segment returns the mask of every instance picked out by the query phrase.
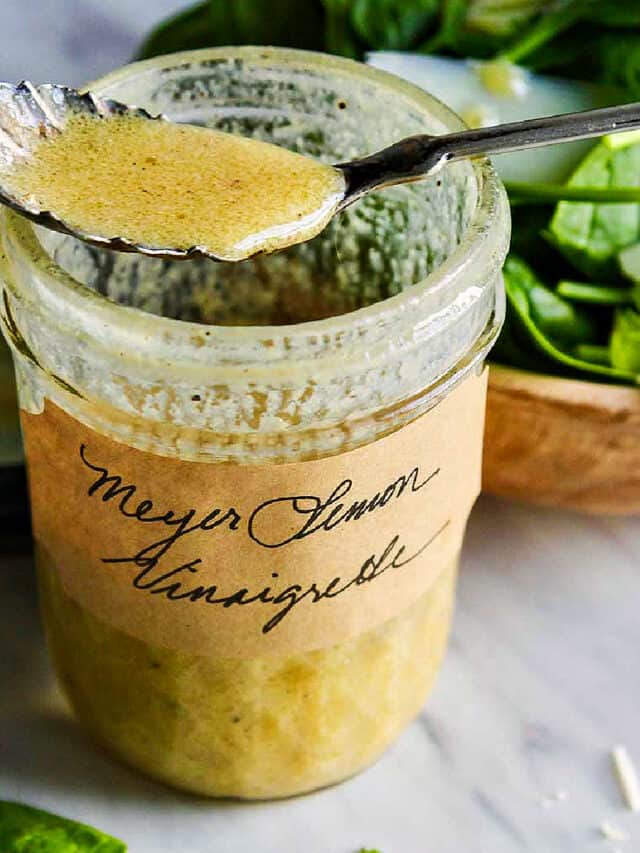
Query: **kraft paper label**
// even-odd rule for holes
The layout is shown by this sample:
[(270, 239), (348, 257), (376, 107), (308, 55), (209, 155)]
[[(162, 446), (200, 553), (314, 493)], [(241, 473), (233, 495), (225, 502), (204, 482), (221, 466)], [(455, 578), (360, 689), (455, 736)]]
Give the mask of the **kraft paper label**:
[(466, 380), (434, 408), (400, 430), (359, 449), (319, 460), (279, 465), (246, 465), (186, 461), (144, 452), (100, 434), (48, 401), (42, 414), (22, 413), (29, 470), (35, 538), (52, 560), (69, 595), (106, 622), (152, 644), (208, 655), (238, 657), (286, 654), (327, 646), (359, 635), (410, 606), (457, 556), (469, 512), (480, 488), (481, 452), (487, 373)]

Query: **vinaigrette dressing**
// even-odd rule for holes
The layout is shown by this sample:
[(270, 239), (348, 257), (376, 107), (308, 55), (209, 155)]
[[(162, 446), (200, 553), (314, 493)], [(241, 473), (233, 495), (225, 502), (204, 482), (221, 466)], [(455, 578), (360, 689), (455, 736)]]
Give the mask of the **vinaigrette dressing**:
[(312, 238), (327, 225), (344, 193), (344, 179), (339, 171), (316, 160), (272, 144), (216, 130), (129, 115), (102, 117), (80, 115), (70, 118), (62, 133), (40, 142), (28, 160), (18, 161), (9, 183), (78, 232), (105, 237), (121, 237), (144, 246), (186, 249), (197, 246), (221, 259), (236, 261), (260, 252), (270, 252)]

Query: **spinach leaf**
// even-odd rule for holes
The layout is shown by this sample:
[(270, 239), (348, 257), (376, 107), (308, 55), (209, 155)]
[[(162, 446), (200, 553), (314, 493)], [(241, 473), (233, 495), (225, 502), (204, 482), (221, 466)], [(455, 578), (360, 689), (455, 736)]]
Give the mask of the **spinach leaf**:
[(541, 15), (533, 26), (524, 32), (522, 36), (502, 53), (503, 58), (515, 63), (521, 62), (534, 52), (570, 28), (584, 17), (586, 9), (590, 4), (588, 0), (568, 0), (567, 2), (554, 4), (547, 10), (547, 14)]
[(584, 186), (566, 186), (553, 184), (506, 181), (505, 184), (512, 206), (524, 203), (530, 205), (535, 204), (548, 205), (553, 202), (566, 201), (574, 201), (591, 202), (599, 204), (624, 203), (635, 203), (640, 204), (640, 188), (623, 187), (615, 188)]
[(635, 2), (624, 2), (624, 0), (591, 0), (590, 7), (585, 15), (591, 22), (603, 24), (614, 27), (634, 27), (640, 25), (640, 6)]
[(635, 243), (622, 250), (618, 255), (618, 264), (622, 274), (636, 284), (640, 284), (640, 243)]
[(577, 359), (595, 364), (598, 364), (607, 367), (611, 365), (610, 349), (609, 346), (590, 344), (578, 344), (575, 348), (574, 353)]
[(354, 0), (321, 0), (325, 11), (325, 23), (324, 27), (325, 47), (327, 51), (352, 58), (361, 58), (365, 49), (364, 43), (360, 41), (353, 28), (351, 19)]
[(306, 0), (303, 15), (296, 0), (206, 0), (163, 22), (153, 31), (138, 51), (137, 58), (145, 58), (161, 54), (200, 47), (233, 44), (252, 44), (296, 47), (323, 50), (325, 41), (324, 34), (325, 16), (321, 0)]
[(13, 802), (0, 801), (0, 850), (4, 853), (125, 853), (126, 847), (122, 842), (91, 827), (26, 805)]
[(354, 0), (351, 15), (351, 20), (354, 30), (362, 41), (369, 47), (381, 50), (407, 50), (425, 35), (439, 11), (439, 0)]
[[(567, 303), (542, 284), (530, 267), (517, 257), (510, 255), (505, 265), (504, 276), (509, 309), (509, 319), (492, 355), (496, 361), (542, 372), (596, 378), (600, 380), (636, 384), (640, 379), (633, 368), (604, 364), (585, 358), (584, 345), (596, 344), (596, 323), (586, 313)], [(598, 354), (602, 355), (603, 349), (598, 346)]]
[(596, 74), (602, 82), (621, 87), (627, 91), (630, 97), (635, 99), (640, 98), (640, 32), (623, 33), (617, 32), (605, 33), (589, 44), (589, 54), (591, 58), (591, 72)]
[(211, 45), (211, 35), (209, 23), (209, 1), (205, 1), (190, 7), (163, 22), (153, 29), (139, 48), (135, 58), (142, 59), (161, 54), (174, 52), (182, 50), (202, 48)]
[(490, 36), (510, 39), (525, 28), (542, 13), (553, 7), (555, 0), (470, 0), (466, 5), (466, 11), (463, 22), (468, 30)]
[(504, 28), (507, 16), (503, 15), (509, 0), (495, 0), (501, 8), (502, 15), (496, 16), (503, 21), (495, 27), (496, 18), (486, 17), (486, 0), (442, 0), (439, 25), (434, 35), (417, 48), (422, 53), (449, 52), (461, 56), (469, 56), (486, 59), (496, 53), (497, 48), (505, 42), (505, 33), (510, 33), (510, 27)]
[[(422, 46), (421, 51), (427, 53), (436, 52), (448, 48), (467, 51), (468, 47), (462, 48), (463, 34), (468, 8), (468, 0), (442, 0), (441, 5), (440, 23), (435, 35)], [(475, 55), (474, 51), (470, 51), (470, 55)]]
[[(513, 62), (523, 62), (533, 68), (552, 67), (561, 68), (584, 56), (588, 57), (591, 73), (583, 69), (576, 75), (580, 79), (598, 80), (618, 84), (622, 82), (621, 75), (615, 71), (621, 51), (627, 59), (638, 47), (639, 33), (620, 35), (619, 28), (633, 29), (640, 26), (640, 9), (634, 0), (566, 0), (553, 4), (513, 43), (503, 51), (502, 56)], [(617, 54), (615, 62), (610, 61), (610, 50)], [(621, 37), (624, 41), (624, 48), (620, 49)]]
[(505, 281), (511, 287), (515, 298), (523, 304), (526, 298), (528, 313), (538, 329), (555, 344), (564, 348), (570, 348), (575, 344), (597, 340), (597, 328), (589, 313), (566, 301), (560, 297), (538, 279), (532, 268), (512, 253), (507, 260), (504, 271)]
[(556, 293), (560, 296), (569, 300), (588, 304), (613, 306), (630, 304), (633, 300), (633, 289), (592, 283), (586, 283), (567, 280), (562, 280), (557, 284)]
[[(540, 262), (550, 258), (552, 266), (557, 262), (556, 253), (551, 250), (541, 234), (547, 225), (553, 210), (553, 206), (514, 204), (510, 193), (509, 197), (512, 204), (511, 217), (512, 224), (511, 249), (514, 255), (537, 267)], [(562, 256), (557, 256), (562, 261)]]
[(610, 345), (611, 362), (614, 367), (627, 371), (631, 371), (640, 376), (640, 313), (632, 308), (617, 310), (611, 336)]
[[(618, 279), (617, 256), (622, 249), (638, 241), (640, 237), (640, 206), (635, 204), (598, 204), (587, 202), (567, 202), (559, 202), (548, 231), (548, 239), (571, 263), (588, 276), (609, 281)], [(594, 147), (567, 182), (569, 187), (595, 187), (610, 188), (638, 187), (640, 183), (640, 144), (619, 148), (612, 148), (603, 142)]]

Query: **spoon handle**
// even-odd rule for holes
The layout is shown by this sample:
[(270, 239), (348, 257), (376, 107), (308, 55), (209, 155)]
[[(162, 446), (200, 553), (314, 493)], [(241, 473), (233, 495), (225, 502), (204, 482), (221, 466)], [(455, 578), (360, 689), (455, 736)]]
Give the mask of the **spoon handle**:
[(482, 154), (498, 154), (598, 136), (640, 128), (640, 102), (630, 104), (540, 118), (449, 134), (438, 138), (447, 160), (457, 159)]
[(349, 204), (370, 190), (423, 178), (435, 172), (447, 162), (475, 156), (504, 153), (636, 129), (640, 129), (640, 102), (630, 104), (533, 119), (478, 129), (462, 131), (439, 136), (419, 135), (409, 137), (369, 156), (338, 165), (345, 175), (347, 189), (343, 206)]

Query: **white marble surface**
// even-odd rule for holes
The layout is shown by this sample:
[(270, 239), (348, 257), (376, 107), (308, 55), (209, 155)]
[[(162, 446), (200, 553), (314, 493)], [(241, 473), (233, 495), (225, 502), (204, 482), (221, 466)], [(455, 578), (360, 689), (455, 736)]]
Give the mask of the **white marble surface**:
[[(640, 850), (640, 815), (625, 810), (609, 767), (608, 750), (618, 741), (625, 744), (640, 766), (640, 685), (638, 655), (640, 636), (640, 521), (597, 520), (483, 498), (474, 510), (465, 548), (454, 634), (442, 673), (425, 711), (377, 765), (343, 785), (316, 794), (276, 804), (227, 804), (184, 796), (146, 780), (96, 751), (69, 717), (53, 687), (37, 619), (30, 558), (0, 557), (0, 798), (15, 798), (88, 821), (127, 840), (133, 853), (351, 853), (363, 845), (377, 846), (384, 853), (590, 853)], [(633, 840), (615, 845), (601, 837), (597, 826), (605, 819), (630, 833)], [(566, 793), (566, 800), (552, 801), (558, 791)]]
[[(608, 749), (624, 742), (640, 766), (640, 521), (590, 519), (559, 512), (521, 507), (483, 497), (473, 513), (465, 549), (454, 635), (444, 668), (428, 707), (390, 752), (371, 770), (337, 788), (283, 803), (254, 805), (214, 803), (181, 795), (147, 781), (96, 751), (68, 716), (53, 686), (37, 619), (31, 558), (0, 553), (0, 797), (19, 799), (90, 822), (125, 839), (135, 853), (351, 853), (366, 844), (388, 853), (589, 853), (640, 850), (640, 816), (625, 811), (608, 765)], [(0, 79), (60, 80), (75, 83), (92, 78), (127, 59), (144, 30), (157, 18), (179, 5), (171, 0), (0, 0)], [(633, 840), (615, 844), (602, 839), (597, 826), (606, 819), (629, 832)], [(553, 800), (558, 791), (566, 792), (566, 799)]]

